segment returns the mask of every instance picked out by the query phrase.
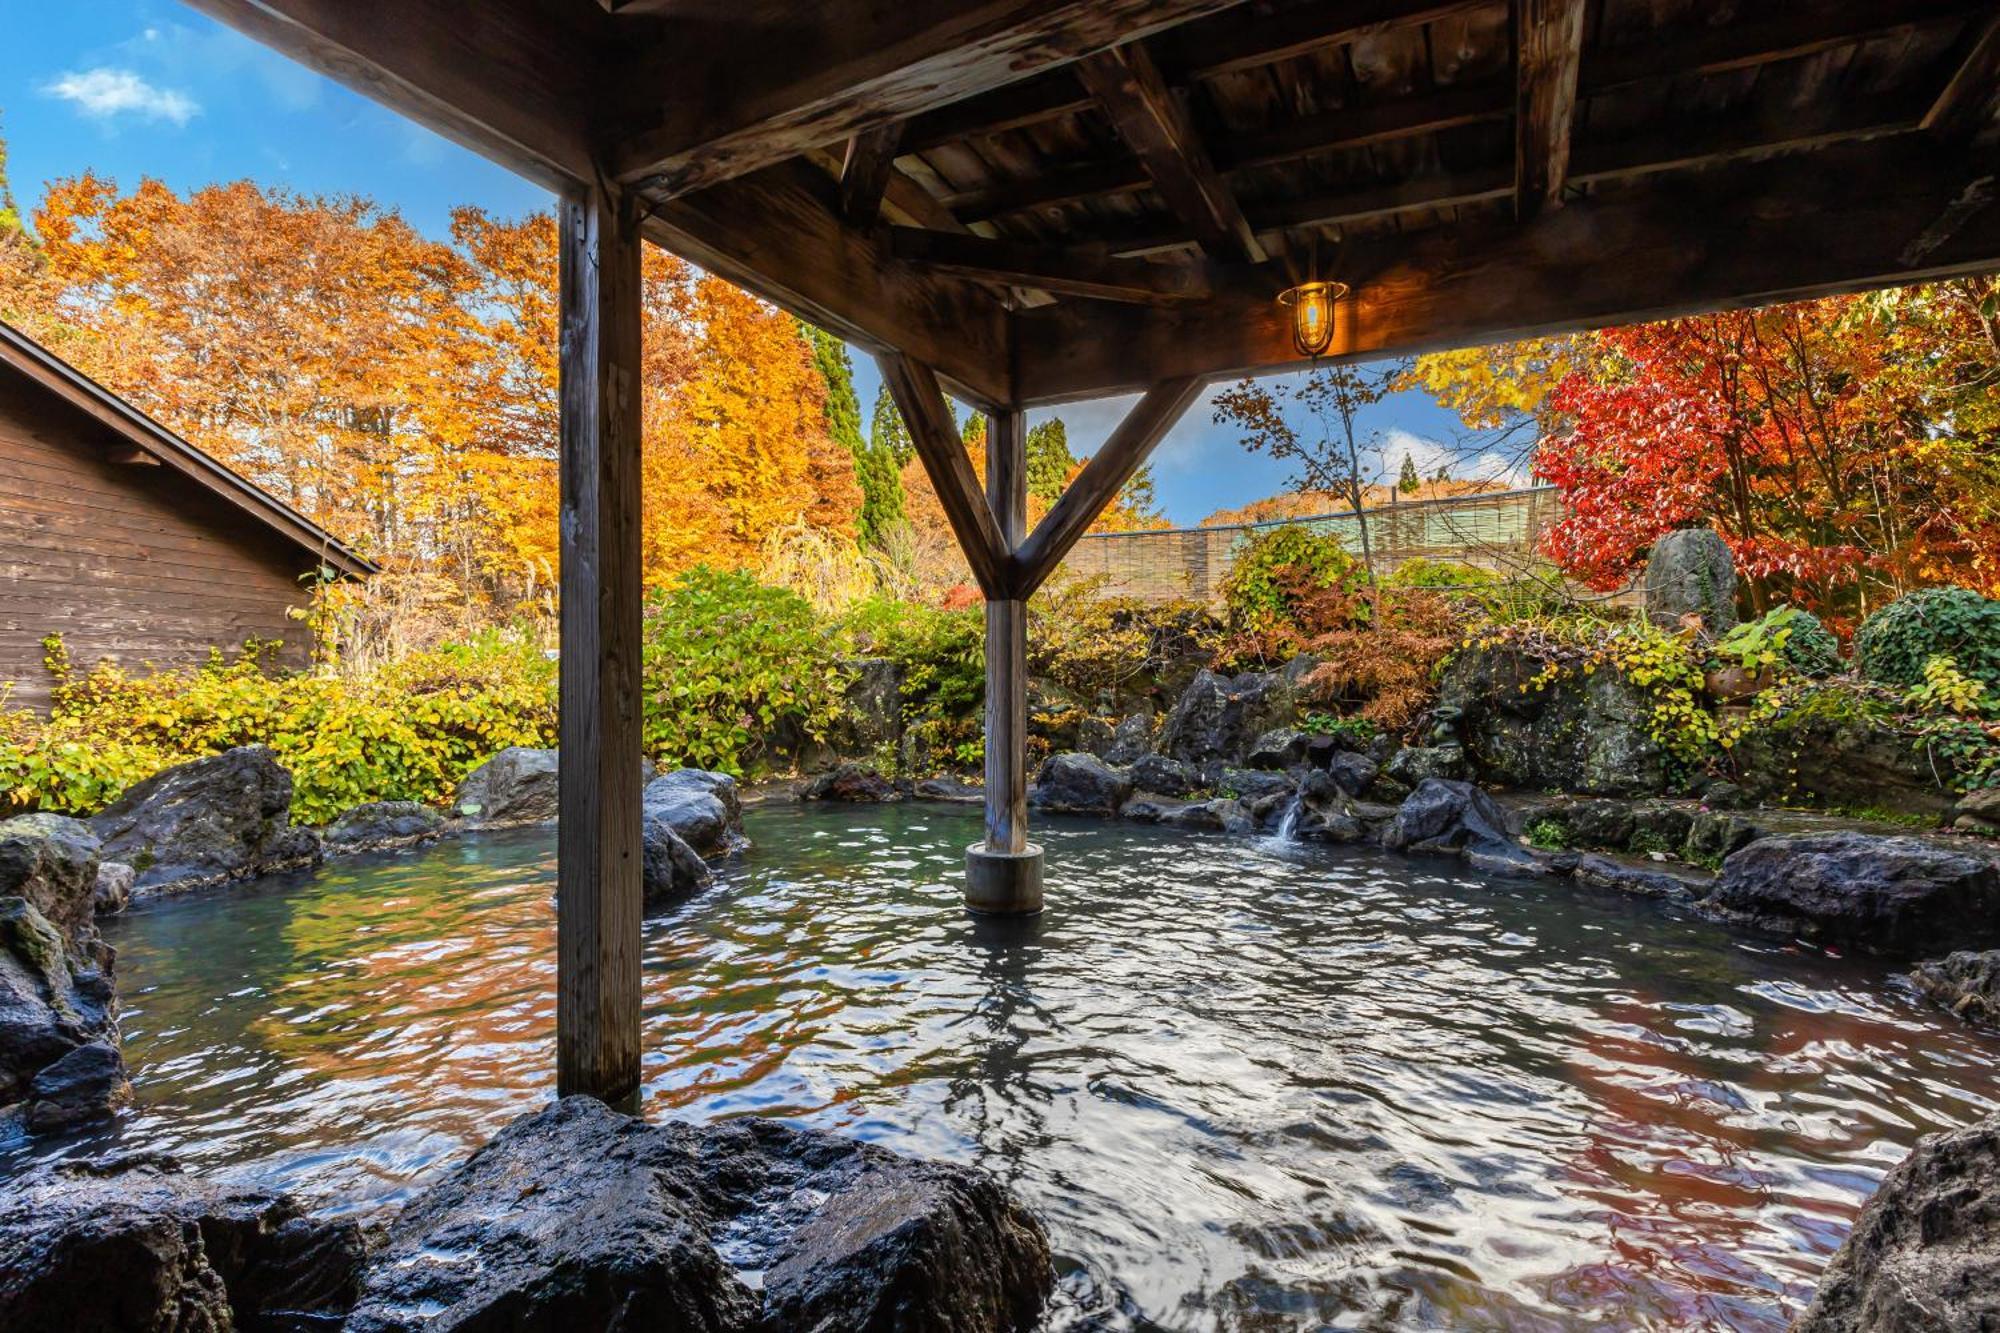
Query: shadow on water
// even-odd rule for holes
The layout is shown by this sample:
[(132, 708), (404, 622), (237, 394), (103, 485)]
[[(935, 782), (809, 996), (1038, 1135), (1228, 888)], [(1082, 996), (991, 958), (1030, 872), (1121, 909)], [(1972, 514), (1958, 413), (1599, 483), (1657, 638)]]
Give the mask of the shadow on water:
[[(2000, 1101), (1999, 1042), (1921, 1007), (1889, 968), (1729, 935), (1658, 906), (1551, 885), (1484, 880), (1446, 863), (1073, 822), (1047, 826), (1052, 909), (1030, 922), (967, 917), (953, 889), (975, 814), (922, 806), (754, 810), (752, 847), (711, 891), (645, 924), (645, 1105), (653, 1118), (770, 1114), (992, 1169), (1029, 1199), (1050, 1225), (1064, 1280), (1051, 1328), (1284, 1330), (1328, 1328), (1783, 1328), (1877, 1179), (1923, 1133), (1972, 1120)], [(117, 1129), (58, 1151), (141, 1143), (226, 1175), (273, 1180), (346, 1208), (394, 1201), (552, 1090), (553, 838), (540, 830), (490, 835), (138, 910), (113, 925), (140, 1105)]]

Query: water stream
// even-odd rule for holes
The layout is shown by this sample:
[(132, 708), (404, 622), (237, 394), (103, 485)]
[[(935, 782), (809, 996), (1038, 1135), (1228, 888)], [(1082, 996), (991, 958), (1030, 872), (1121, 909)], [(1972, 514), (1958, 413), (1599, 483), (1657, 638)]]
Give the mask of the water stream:
[[(1662, 907), (1556, 884), (1492, 882), (1445, 861), (1080, 822), (1047, 825), (1051, 911), (1031, 925), (975, 923), (948, 888), (976, 831), (976, 811), (904, 807), (753, 810), (753, 850), (712, 892), (646, 925), (646, 1108), (653, 1117), (773, 1114), (991, 1168), (1025, 1195), (1050, 1225), (1064, 1279), (1050, 1329), (1782, 1329), (1881, 1174), (1923, 1133), (1972, 1120), (2000, 1101), (1999, 1041), (1922, 1006), (1891, 968), (1731, 935)], [(538, 830), (478, 837), (137, 910), (113, 925), (139, 1107), (105, 1139), (167, 1150), (208, 1171), (284, 1184), (335, 1207), (373, 1208), (402, 1197), (551, 1089), (553, 1019), (552, 833)]]

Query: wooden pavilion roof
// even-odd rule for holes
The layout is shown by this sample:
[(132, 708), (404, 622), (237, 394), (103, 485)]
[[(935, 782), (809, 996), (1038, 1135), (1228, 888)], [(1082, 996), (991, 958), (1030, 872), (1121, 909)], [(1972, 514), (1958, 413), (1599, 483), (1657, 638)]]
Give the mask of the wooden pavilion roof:
[(2000, 5), (1993, 0), (711, 0), (190, 0), (204, 10), (548, 185), (612, 180), (641, 197), (652, 239), (862, 345), (908, 353), (989, 409), (1116, 393), (1165, 379), (1278, 368), (1298, 361), (1274, 294), (1309, 270), (1347, 282), (1333, 355), (1365, 357), (2000, 268), (1996, 91), (2000, 91)]

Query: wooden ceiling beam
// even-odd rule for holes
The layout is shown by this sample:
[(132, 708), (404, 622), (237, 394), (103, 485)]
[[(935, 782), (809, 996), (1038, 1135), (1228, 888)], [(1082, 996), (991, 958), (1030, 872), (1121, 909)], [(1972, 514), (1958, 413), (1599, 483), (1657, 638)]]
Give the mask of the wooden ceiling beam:
[(691, 41), (687, 23), (656, 21), (626, 42), (608, 83), (612, 89), (643, 89), (649, 102), (608, 117), (614, 140), (609, 163), (618, 181), (642, 184), (654, 197), (671, 197), (710, 186), (892, 120), (915, 116), (1197, 17), (1227, 9), (1241, 0), (926, 0), (922, 3), (885, 4), (880, 0), (821, 0), (817, 3), (757, 8), (709, 24), (712, 41)]
[(198, 11), (554, 191), (593, 178), (590, 108), (597, 41), (608, 16), (586, 5), (562, 11), (564, 22), (550, 6), (488, 5), (470, 22), (460, 0), (400, 0), (394, 5), (357, 4), (352, 0), (187, 0)]
[(903, 125), (902, 121), (895, 121), (852, 135), (848, 140), (840, 175), (841, 214), (850, 226), (865, 229), (873, 226), (880, 213), (885, 192), (895, 168)]
[(676, 200), (654, 200), (643, 228), (648, 238), (718, 275), (872, 351), (901, 350), (922, 358), (949, 381), (958, 396), (988, 409), (1012, 401), (1005, 308), (994, 294), (982, 286), (941, 273), (923, 273), (894, 261), (882, 236), (843, 225), (837, 215), (838, 187), (821, 168), (804, 161), (783, 164)]
[[(1342, 255), (1337, 276), (1354, 285), (1355, 295), (1337, 306), (1334, 358), (1363, 360), (1893, 285), (2000, 268), (2000, 207), (1968, 210), (1952, 234), (1913, 260), (1907, 241), (1964, 200), (1966, 179), (2000, 171), (2000, 154), (1940, 148), (1922, 133), (1828, 147), (1810, 155), (1726, 166), (1585, 195), (1524, 224), (1357, 244)], [(1186, 374), (1216, 376), (1287, 369), (1303, 364), (1271, 291), (1248, 285), (1222, 290), (1212, 302), (1172, 310), (1073, 302), (1013, 315), (1016, 385), (1025, 406), (1129, 392), (1161, 377)]]
[(1529, 218), (1545, 207), (1560, 204), (1567, 180), (1573, 127), (1575, 121), (1584, 34), (1586, 0), (1516, 0), (1516, 215)]
[(1076, 78), (1073, 66), (1066, 66), (911, 118), (905, 138), (905, 151), (919, 152), (971, 138), (983, 137), (1050, 121), (1086, 109), (1094, 102)]
[(1989, 6), (1976, 0), (1825, 0), (1813, 5), (1773, 5), (1753, 11), (1759, 16), (1678, 36), (1666, 32), (1592, 53), (1581, 73), (1582, 95), (1592, 96), (1662, 79), (1717, 73), (1811, 55), (1916, 28), (1972, 18), (1988, 11)]
[(1015, 242), (909, 228), (893, 228), (891, 232), (891, 253), (898, 259), (921, 266), (1054, 293), (1143, 304), (1166, 305), (1210, 298), (1213, 289), (1207, 265), (1098, 257)]
[(1214, 258), (1262, 263), (1268, 257), (1242, 212), (1230, 187), (1213, 165), (1188, 116), (1142, 44), (1133, 43), (1091, 56), (1078, 63), (1078, 75), (1111, 119), (1121, 138), (1140, 160), (1167, 206), (1190, 228), (1197, 242)]
[(1575, 150), (1570, 175), (1573, 182), (1587, 185), (1695, 167), (1710, 167), (1746, 158), (1812, 150), (1847, 141), (1904, 133), (1918, 127), (1922, 107), (1907, 97), (1844, 102), (1810, 116), (1774, 121), (1733, 121), (1714, 131), (1700, 132), (1687, 127), (1618, 142), (1589, 144)]
[(1923, 128), (1946, 139), (1969, 140), (1993, 126), (1996, 90), (2000, 90), (2000, 13), (1968, 26), (1964, 40), (1955, 52), (1950, 76), (1921, 119)]

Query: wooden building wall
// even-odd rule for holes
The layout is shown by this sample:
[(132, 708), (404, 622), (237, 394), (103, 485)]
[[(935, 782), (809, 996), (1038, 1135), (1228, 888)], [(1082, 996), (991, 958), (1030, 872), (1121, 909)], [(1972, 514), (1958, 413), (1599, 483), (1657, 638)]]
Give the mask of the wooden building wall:
[(234, 650), (250, 637), (285, 640), (285, 660), (304, 660), (306, 626), (288, 617), (288, 608), (305, 604), (306, 585), (299, 580), (317, 564), (307, 552), (170, 467), (111, 461), (119, 442), (106, 427), (0, 366), (0, 700), (8, 707), (47, 708), (50, 681), (43, 664), (43, 637), (60, 632), (79, 668), (107, 659), (131, 669), (200, 662), (212, 647)]

